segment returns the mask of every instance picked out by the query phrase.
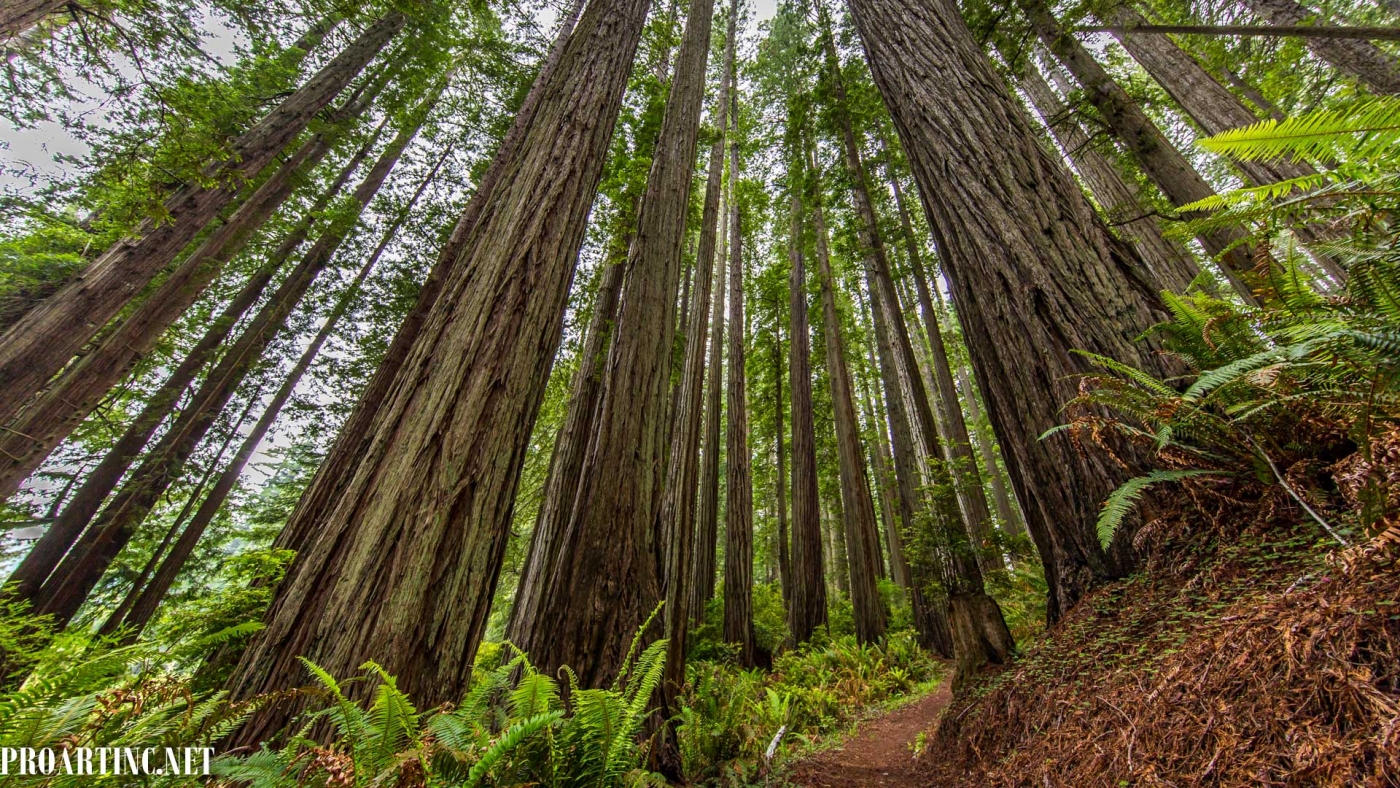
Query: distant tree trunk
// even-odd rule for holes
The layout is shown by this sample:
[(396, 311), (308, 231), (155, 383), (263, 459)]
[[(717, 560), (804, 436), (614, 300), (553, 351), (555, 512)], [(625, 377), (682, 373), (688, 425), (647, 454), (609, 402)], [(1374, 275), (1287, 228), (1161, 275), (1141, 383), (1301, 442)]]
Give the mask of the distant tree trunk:
[(1012, 536), (1021, 536), (1025, 534), (1025, 527), (1015, 510), (1007, 487), (1005, 478), (999, 468), (993, 448), (993, 439), (982, 420), (981, 408), (978, 402), (974, 384), (965, 365), (959, 364), (958, 375), (959, 384), (967, 394), (966, 398), (970, 417), (976, 431), (978, 449), (992, 486), (993, 498), (1002, 527)]
[[(744, 310), (744, 274), (739, 186), (740, 169), (737, 100), (737, 89), (731, 89), (730, 96), (734, 130), (730, 137), (729, 211), (730, 301), (727, 405), (726, 490), (726, 542), (724, 596), (725, 604), (723, 634), (725, 641), (739, 646), (738, 661), (743, 668), (754, 667), (757, 661), (752, 606), (753, 567), (753, 509), (746, 378), (746, 324)], [(737, 18), (737, 0), (732, 0), (730, 16), (731, 26)], [(731, 27), (731, 46), (736, 31)]]
[[(926, 496), (921, 492), (923, 482), (918, 447), (909, 417), (904, 390), (906, 377), (900, 373), (883, 300), (879, 298), (873, 270), (866, 269), (865, 276), (870, 296), (871, 324), (886, 407), (885, 411), (891, 436), (899, 513), (905, 534), (912, 536), (926, 533), (931, 520)], [(909, 571), (912, 614), (921, 644), (945, 656), (951, 656), (953, 645), (946, 613), (946, 599), (931, 598), (930, 589), (937, 575), (931, 571), (932, 555), (912, 556), (907, 551), (904, 555)]]
[[(932, 448), (938, 440), (938, 426), (919, 370), (884, 246), (870, 193), (860, 147), (849, 112), (836, 49), (823, 6), (819, 4), (828, 72), (833, 82), (838, 117), (841, 125), (846, 167), (852, 182), (852, 198), (859, 219), (858, 226), (866, 264), (873, 271), (877, 289), (872, 291), (872, 298), (883, 298), (896, 353), (909, 375), (909, 391), (914, 405), (913, 413), (928, 456), (941, 460), (945, 459)], [(957, 462), (955, 484), (966, 527), (973, 545), (985, 545), (993, 542), (990, 517), (975, 464), (963, 461), (972, 457), (963, 426), (961, 443), (955, 440), (949, 442), (950, 457)], [(957, 405), (956, 393), (953, 389), (953, 400), (943, 403), (943, 415), (951, 427)], [(942, 378), (935, 375), (936, 384), (940, 386), (940, 395), (945, 397), (949, 392), (942, 389)], [(961, 412), (956, 411), (956, 423), (961, 426)]]
[(208, 527), (237, 483), (248, 461), (273, 425), (302, 378), (342, 319), (358, 301), (364, 283), (428, 186), (435, 178), (451, 148), (443, 153), (427, 176), (422, 180), (409, 201), (385, 230), (370, 256), (328, 314), (321, 327), (270, 401), (227, 467), (221, 474), (148, 585), (141, 580), (133, 585), (133, 592), (140, 591), (128, 612), (118, 611), (111, 616), (101, 632), (109, 635), (120, 627), (128, 628), (127, 640), (134, 641), (149, 622)]
[(160, 542), (153, 551), (122, 601), (99, 630), (99, 634), (105, 636), (115, 632), (138, 598), (150, 577), (165, 556), (165, 552), (185, 526), (197, 503), (221, 464), (225, 453), (255, 405), (261, 400), (261, 389), (257, 389), (249, 398), (239, 416), (232, 421), (218, 449), (202, 473), (198, 481), (188, 494), (184, 503)]
[[(789, 345), (789, 369), (792, 416), (792, 516), (791, 584), (788, 611), (788, 624), (793, 642), (799, 644), (810, 640), (816, 628), (827, 624), (827, 605), (819, 495), (817, 480), (810, 358), (810, 336), (802, 234), (801, 167), (789, 165), (788, 186), (790, 191), (789, 284), (789, 316), (791, 337)], [(796, 165), (801, 154), (793, 153), (792, 162)]]
[(772, 363), (773, 373), (776, 472), (775, 477), (778, 550), (780, 589), (785, 606), (791, 605), (791, 573), (786, 480), (786, 466), (783, 417), (784, 405), (782, 381), (783, 373), (781, 339), (775, 326)]
[[(1077, 394), (1073, 380), (1091, 369), (1073, 350), (1086, 349), (1159, 374), (1176, 374), (1174, 363), (1155, 352), (1154, 340), (1136, 341), (1150, 327), (1165, 318), (1150, 274), (1132, 250), (1109, 233), (1059, 161), (1044, 150), (1024, 113), (998, 77), (951, 0), (851, 0), (853, 13), (877, 86), (893, 116), (933, 232), (975, 370), (1029, 526), (1041, 555), (1049, 587), (1048, 618), (1055, 622), (1094, 585), (1131, 569), (1130, 553), (1103, 554), (1094, 529), (1101, 503), (1125, 478), (1125, 472), (1102, 453), (1078, 452), (1066, 435), (1039, 440), (1042, 433), (1063, 421), (1062, 405)], [(1139, 455), (1124, 445), (1118, 455), (1131, 462)], [(1118, 536), (1131, 538), (1127, 527)]]
[[(705, 431), (696, 528), (696, 550), (693, 562), (694, 572), (690, 610), (693, 622), (703, 621), (706, 606), (715, 594), (717, 567), (721, 439), (721, 432), (725, 313), (724, 307), (727, 288), (727, 276), (716, 276), (714, 300), (712, 305), (708, 378), (706, 386)], [(723, 147), (720, 143), (720, 172), (717, 241), (719, 261), (727, 259), (728, 234), (727, 230), (728, 210), (723, 188)]]
[(625, 259), (605, 261), (594, 300), (593, 311), (580, 352), (579, 365), (573, 376), (568, 411), (555, 439), (543, 495), (506, 631), (506, 639), (528, 653), (534, 653), (536, 641), (547, 627), (538, 620), (539, 609), (557, 563), (573, 559), (564, 553), (565, 531), (572, 513), (586, 451), (597, 416), (603, 370), (612, 336), (625, 267)]
[(556, 68), (579, 16), (584, 0), (573, 0), (537, 76), (518, 110), (512, 123), (456, 224), (443, 244), (413, 304), (352, 411), (273, 546), (297, 552), (320, 531), (329, 512), (353, 478), (361, 459), (369, 455), (374, 419), (390, 395), (394, 383), (444, 287), (445, 282), (508, 163), (512, 162), (537, 108), (547, 79)]
[(1227, 67), (1223, 67), (1218, 70), (1219, 76), (1225, 81), (1232, 85), (1244, 95), (1248, 101), (1267, 113), (1271, 119), (1282, 121), (1287, 117), (1254, 86)]
[(584, 462), (578, 497), (567, 532), (573, 561), (560, 564), (548, 587), (539, 618), (551, 628), (549, 637), (536, 644), (535, 663), (548, 673), (568, 664), (585, 687), (605, 686), (613, 680), (638, 629), (659, 600), (654, 532), (667, 451), (668, 426), (666, 416), (686, 218), (703, 100), (713, 9), (712, 0), (695, 0), (688, 15), (645, 192), (640, 205), (636, 235), (629, 253), (617, 326), (604, 373), (598, 423)]
[[(1116, 36), (1131, 55), (1173, 99), (1206, 135), (1216, 135), (1229, 130), (1258, 123), (1260, 119), (1198, 63), (1193, 57), (1165, 35), (1144, 33), (1126, 34), (1120, 33)], [(1316, 170), (1306, 162), (1279, 158), (1267, 161), (1232, 161), (1254, 185), (1262, 185), (1316, 174)], [(1113, 20), (1126, 28), (1147, 23), (1141, 14), (1126, 6), (1120, 6), (1113, 13)], [(1346, 271), (1329, 255), (1313, 254), (1327, 276), (1345, 282)], [(1317, 240), (1318, 234), (1312, 227), (1300, 226), (1295, 231), (1304, 242)]]
[(59, 516), (26, 556), (7, 582), (16, 598), (33, 600), (35, 594), (74, 545), (108, 496), (138, 457), (158, 427), (175, 408), (180, 398), (246, 312), (260, 297), (277, 272), (307, 237), (313, 220), (337, 197), (350, 177), (367, 156), (378, 134), (377, 130), (344, 165), (336, 177), (262, 265), (245, 283), (166, 380), (148, 399), (145, 406), (87, 477)]
[(1185, 247), (1164, 235), (1156, 218), (1147, 207), (1136, 185), (1125, 180), (1118, 166), (1094, 148), (1090, 137), (1033, 64), (1027, 63), (1020, 81), (1020, 86), (1080, 175), (1091, 193), (1110, 219), (1132, 243), (1162, 287), (1182, 293), (1199, 273), (1197, 264)]
[[(949, 363), (947, 349), (942, 340), (940, 319), (943, 313), (942, 297), (933, 291), (923, 263), (918, 239), (914, 232), (911, 217), (903, 196), (903, 188), (893, 166), (892, 148), (882, 136), (881, 143), (885, 158), (886, 170), (898, 213), (924, 324), (932, 345), (935, 331), (939, 332), (935, 354), (941, 354), (944, 366)], [(979, 431), (978, 445), (992, 488), (992, 498), (1004, 527), (1023, 533), (1025, 529), (1013, 517), (1004, 477), (992, 458), (990, 441), (986, 435), (981, 433), (979, 410), (976, 402), (977, 392), (965, 375), (965, 368), (959, 365), (961, 387), (966, 394), (975, 427)], [(959, 407), (955, 417), (962, 420), (962, 413)], [(963, 419), (963, 431), (966, 436), (966, 421)]]
[(359, 214), (379, 190), (405, 148), (413, 140), (433, 101), (416, 108), (416, 119), (398, 133), (381, 154), (352, 195), (354, 209), (335, 218), (210, 373), (181, 414), (118, 491), (75, 548), (36, 595), (36, 610), (52, 615), (55, 622), (66, 625), (169, 485), (179, 478), (185, 464), (217, 416), (258, 361), (269, 342), (285, 327), (287, 318), (322, 270), (329, 264), (346, 236), (358, 222)]
[[(1179, 207), (1215, 195), (1214, 190), (1181, 152), (1177, 150), (1143, 111), (1072, 34), (1066, 31), (1055, 18), (1044, 0), (1017, 0), (1043, 43), (1083, 86), (1085, 99), (1097, 109), (1104, 120), (1135, 158), (1145, 174), (1162, 192), (1172, 204)], [(1253, 255), (1247, 246), (1237, 244), (1245, 235), (1238, 228), (1204, 231), (1198, 236), (1207, 253), (1220, 260), (1221, 268), (1245, 301), (1254, 302), (1254, 296), (1246, 281), (1254, 266)]]
[[(174, 321), (188, 309), (220, 272), (222, 266), (245, 246), (254, 232), (272, 215), (328, 153), (339, 135), (332, 130), (321, 132), (302, 144), (221, 226), (210, 234), (153, 293), (94, 347), (69, 366), (36, 400), (23, 410), (0, 441), (0, 499), (9, 496), (92, 411), (104, 397), (154, 345)], [(336, 123), (351, 123), (367, 108), (373, 97), (370, 91), (351, 99), (337, 114)]]
[(865, 378), (861, 376), (861, 391), (862, 413), (865, 420), (875, 432), (874, 446), (870, 453), (872, 469), (878, 491), (879, 505), (878, 509), (885, 536), (891, 579), (901, 588), (910, 588), (909, 567), (904, 555), (899, 521), (894, 509), (897, 496), (897, 483), (891, 460), (887, 430), (877, 415), (881, 405), (875, 401), (870, 391)]
[[(302, 654), (335, 675), (348, 675), (367, 659), (376, 659), (423, 708), (460, 699), (466, 690), (508, 540), (513, 502), (528, 441), (558, 343), (573, 270), (648, 7), (648, 0), (604, 0), (588, 5), (553, 68), (543, 69), (537, 104), (491, 190), (460, 239), (437, 298), (366, 433), (373, 435), (350, 480), (336, 489), (316, 533), (309, 533), (264, 619), (268, 625), (249, 646), (230, 682), (234, 698), (300, 684), (304, 673), (297, 656)], [(231, 744), (265, 741), (296, 709), (285, 706), (261, 712), (232, 738)]]
[[(834, 284), (827, 245), (827, 232), (819, 196), (813, 198), (812, 213), (820, 280), (827, 369), (831, 393), (837, 443), (847, 564), (857, 639), (862, 643), (874, 642), (884, 635), (886, 627), (886, 612), (878, 591), (881, 557), (876, 516), (865, 468), (864, 452), (860, 438), (851, 382), (835, 301)], [(820, 195), (820, 185), (813, 192)], [(808, 167), (815, 169), (809, 159)]]
[[(1306, 45), (1317, 57), (1352, 76), (1379, 94), (1400, 94), (1400, 62), (1370, 41), (1352, 39), (1307, 38)], [(1320, 15), (1293, 0), (1247, 0), (1246, 4), (1260, 16), (1276, 25), (1304, 25), (1312, 23)]]
[(176, 190), (163, 204), (168, 220), (147, 219), (129, 238), (117, 242), (78, 277), (7, 329), (0, 342), (0, 425), (13, 421), (21, 406), (45, 386), (128, 302), (147, 286), (204, 227), (236, 197), (242, 180), (253, 178), (333, 100), (407, 22), (404, 13), (392, 11), (367, 29), (360, 37), (257, 124), (232, 143), (227, 160), (210, 165), (206, 174), (218, 183), (211, 186), (185, 185)]

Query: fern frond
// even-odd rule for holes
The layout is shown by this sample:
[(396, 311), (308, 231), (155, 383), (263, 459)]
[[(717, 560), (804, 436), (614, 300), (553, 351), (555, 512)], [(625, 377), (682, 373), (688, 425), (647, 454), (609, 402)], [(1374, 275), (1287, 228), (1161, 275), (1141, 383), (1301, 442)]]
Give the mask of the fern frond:
[(1388, 96), (1358, 100), (1340, 107), (1314, 110), (1282, 121), (1270, 120), (1230, 130), (1198, 141), (1199, 146), (1209, 151), (1245, 161), (1257, 161), (1290, 157), (1295, 160), (1366, 159), (1400, 144), (1400, 99)]
[(1160, 470), (1128, 480), (1113, 491), (1105, 502), (1096, 524), (1097, 534), (1102, 548), (1107, 549), (1119, 527), (1136, 502), (1150, 486), (1160, 483), (1207, 475), (1228, 475), (1221, 471), (1195, 469), (1166, 471)]

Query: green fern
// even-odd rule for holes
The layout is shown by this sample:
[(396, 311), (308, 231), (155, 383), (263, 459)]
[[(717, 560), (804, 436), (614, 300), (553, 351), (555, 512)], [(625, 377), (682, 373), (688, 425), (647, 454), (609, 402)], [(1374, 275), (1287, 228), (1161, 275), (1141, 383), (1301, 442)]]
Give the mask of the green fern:
[(1107, 549), (1126, 516), (1148, 488), (1155, 484), (1180, 480), (1208, 475), (1228, 475), (1218, 471), (1196, 469), (1192, 470), (1157, 471), (1128, 480), (1113, 491), (1105, 502), (1096, 524), (1097, 535), (1102, 547)]
[(1227, 131), (1199, 141), (1199, 145), (1207, 150), (1241, 160), (1256, 161), (1289, 157), (1295, 160), (1326, 161), (1336, 159), (1366, 159), (1375, 157), (1400, 145), (1400, 100), (1392, 96), (1360, 99), (1340, 107), (1315, 110), (1283, 121), (1271, 120)]

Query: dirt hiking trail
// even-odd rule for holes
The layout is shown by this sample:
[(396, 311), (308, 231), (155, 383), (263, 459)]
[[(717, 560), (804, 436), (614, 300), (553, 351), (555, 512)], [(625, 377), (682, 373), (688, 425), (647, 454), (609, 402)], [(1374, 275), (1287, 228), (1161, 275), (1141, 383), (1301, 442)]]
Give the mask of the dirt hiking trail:
[(811, 756), (795, 765), (789, 778), (789, 785), (805, 788), (924, 788), (929, 778), (920, 776), (911, 746), (920, 732), (926, 731), (951, 700), (950, 680), (945, 679), (934, 692), (893, 712), (862, 722), (851, 736), (839, 746)]

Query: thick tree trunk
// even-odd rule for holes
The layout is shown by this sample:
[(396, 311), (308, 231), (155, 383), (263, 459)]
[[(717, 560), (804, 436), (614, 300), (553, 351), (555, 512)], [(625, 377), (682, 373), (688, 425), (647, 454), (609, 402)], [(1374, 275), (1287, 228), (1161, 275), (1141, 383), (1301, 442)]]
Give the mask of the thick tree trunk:
[(1199, 272), (1196, 262), (1183, 245), (1166, 237), (1152, 212), (1148, 210), (1136, 185), (1125, 180), (1117, 166), (1094, 148), (1089, 135), (1034, 66), (1028, 63), (1020, 80), (1020, 86), (1107, 216), (1134, 246), (1161, 286), (1176, 292), (1183, 292)]
[(597, 417), (603, 370), (613, 331), (626, 261), (608, 259), (601, 274), (592, 314), (580, 352), (579, 366), (572, 379), (569, 407), (555, 440), (540, 507), (506, 631), (506, 639), (527, 653), (535, 653), (537, 640), (548, 629), (538, 618), (539, 610), (555, 568), (561, 561), (573, 560), (564, 551), (565, 530), (572, 514), (585, 454)]
[(260, 297), (273, 278), (308, 235), (313, 221), (338, 195), (353, 173), (368, 155), (377, 135), (376, 131), (345, 164), (332, 182), (257, 271), (245, 283), (157, 391), (148, 398), (146, 405), (88, 476), (62, 512), (7, 581), (17, 598), (30, 599), (47, 580), (67, 552), (74, 546), (85, 528), (164, 420), (175, 408), (180, 398), (246, 312)]
[[(812, 214), (819, 270), (827, 369), (831, 393), (837, 445), (847, 563), (857, 639), (862, 643), (871, 643), (883, 636), (886, 628), (886, 612), (878, 591), (881, 561), (877, 519), (865, 470), (864, 450), (861, 443), (852, 387), (835, 299), (835, 290), (828, 249), (826, 228), (820, 198), (813, 199)], [(819, 195), (821, 190), (818, 184), (813, 191)], [(809, 167), (816, 171), (809, 159)]]
[[(250, 645), (229, 684), (238, 698), (298, 685), (305, 675), (297, 656), (302, 654), (335, 675), (348, 675), (367, 659), (376, 659), (422, 707), (458, 700), (466, 690), (508, 540), (512, 506), (526, 447), (558, 343), (573, 269), (648, 6), (647, 0), (606, 0), (588, 5), (553, 68), (545, 68), (536, 107), (491, 190), (464, 235), (436, 300), (366, 433), (373, 435), (350, 480), (341, 485), (283, 581), (265, 619), (268, 625)], [(283, 707), (261, 714), (242, 728), (233, 743), (264, 741), (295, 710)]]
[(568, 664), (585, 687), (610, 685), (639, 629), (660, 599), (654, 540), (659, 486), (663, 485), (668, 427), (666, 416), (686, 215), (697, 143), (712, 19), (712, 1), (698, 0), (690, 8), (646, 188), (639, 210), (637, 232), (629, 253), (616, 331), (605, 367), (598, 424), (584, 462), (577, 502), (568, 527), (568, 548), (574, 560), (560, 565), (549, 585), (539, 618), (550, 627), (550, 636), (536, 643), (535, 663), (548, 673)]
[(165, 200), (164, 213), (169, 219), (147, 219), (130, 238), (118, 242), (74, 280), (16, 322), (0, 339), (0, 425), (12, 422), (20, 407), (46, 385), (94, 335), (98, 333), (133, 297), (137, 296), (214, 217), (236, 197), (242, 180), (253, 178), (334, 98), (407, 23), (403, 13), (394, 11), (373, 24), (360, 37), (256, 125), (241, 135), (231, 146), (228, 159), (210, 166), (207, 173), (216, 183), (210, 186), (185, 185)]
[[(664, 718), (678, 712), (677, 700), (685, 682), (685, 661), (691, 612), (696, 521), (695, 507), (699, 484), (700, 454), (704, 412), (705, 364), (713, 286), (715, 282), (715, 239), (723, 165), (723, 150), (733, 63), (735, 27), (732, 14), (718, 101), (713, 116), (718, 133), (710, 152), (692, 301), (686, 329), (686, 344), (676, 409), (676, 424), (668, 457), (666, 481), (659, 515), (662, 531), (672, 534), (666, 548), (665, 628), (668, 642), (662, 694)], [(665, 750), (670, 771), (678, 771), (679, 755), (674, 745), (674, 732), (668, 729)]]
[(358, 301), (364, 283), (428, 186), (434, 179), (450, 152), (450, 147), (440, 157), (431, 171), (421, 182), (405, 206), (385, 230), (372, 253), (325, 319), (321, 327), (270, 401), (229, 464), (223, 471), (168, 555), (147, 586), (140, 578), (133, 586), (133, 592), (140, 592), (128, 611), (116, 611), (102, 630), (107, 635), (125, 626), (129, 641), (134, 641), (149, 622), (210, 524), (235, 486), (253, 453), (268, 433), (302, 378), (342, 319)]
[(188, 404), (91, 526), (74, 550), (55, 571), (54, 576), (36, 593), (36, 609), (52, 615), (56, 623), (67, 624), (166, 489), (180, 476), (185, 463), (221, 411), (250, 372), (270, 341), (285, 327), (285, 321), (357, 223), (360, 212), (376, 194), (426, 116), (435, 99), (416, 109), (415, 121), (400, 131), (384, 150), (351, 196), (354, 210), (337, 215), (208, 376)]
[[(0, 442), (0, 500), (10, 495), (93, 410), (112, 387), (118, 384), (142, 356), (146, 355), (171, 324), (187, 310), (217, 276), (223, 265), (245, 247), (254, 232), (272, 215), (328, 153), (339, 134), (328, 129), (305, 142), (217, 229), (146, 299), (95, 347), (66, 368), (54, 383), (22, 411)], [(368, 92), (350, 101), (336, 114), (338, 123), (352, 123), (374, 98)]]
[(446, 280), (504, 171), (514, 158), (534, 116), (545, 85), (558, 64), (578, 18), (584, 0), (576, 0), (561, 21), (560, 29), (540, 70), (490, 164), (438, 254), (435, 262), (421, 285), (418, 296), (327, 455), (316, 472), (273, 546), (298, 552), (322, 527), (326, 516), (352, 480), (362, 458), (369, 455), (375, 416), (389, 397), (393, 385), (443, 289)]
[[(1132, 250), (1109, 234), (1060, 162), (1045, 152), (1023, 111), (998, 77), (951, 0), (852, 0), (851, 7), (877, 86), (893, 116), (937, 244), (976, 373), (1044, 565), (1050, 591), (1049, 618), (1054, 622), (1094, 585), (1129, 569), (1107, 559), (1093, 530), (1101, 503), (1126, 476), (1104, 453), (1077, 451), (1066, 435), (1040, 440), (1040, 434), (1063, 421), (1062, 404), (1076, 395), (1074, 379), (1091, 368), (1073, 349), (1085, 349), (1164, 375), (1176, 371), (1150, 341), (1135, 341), (1163, 317), (1152, 276)], [(1137, 455), (1123, 446), (1118, 455), (1132, 462)]]
[[(725, 604), (723, 634), (725, 641), (739, 646), (738, 660), (741, 667), (754, 667), (757, 661), (752, 604), (753, 568), (753, 511), (751, 465), (747, 411), (746, 342), (746, 323), (744, 311), (744, 273), (740, 203), (738, 198), (740, 169), (737, 100), (737, 90), (730, 89), (731, 113), (734, 118), (734, 133), (730, 134), (729, 217), (730, 297), (727, 405), (726, 490), (726, 539), (724, 597)], [(730, 20), (737, 20), (737, 0), (732, 0)], [(732, 26), (729, 40), (733, 44), (735, 30)]]
[[(724, 309), (728, 277), (716, 276), (710, 324), (710, 344), (705, 401), (705, 430), (696, 525), (696, 537), (689, 609), (693, 622), (703, 621), (706, 606), (715, 594), (717, 567), (722, 400), (725, 315)], [(716, 188), (721, 194), (717, 222), (717, 244), (719, 260), (727, 259), (727, 213), (722, 196), (723, 146), (721, 141), (716, 143), (720, 156), (711, 172), (718, 172)], [(702, 252), (705, 247), (702, 234)]]
[[(1378, 93), (1387, 94), (1400, 94), (1400, 62), (1369, 41), (1354, 39), (1340, 39), (1309, 37), (1306, 42), (1308, 47), (1317, 57), (1352, 76)], [(1293, 0), (1247, 0), (1246, 4), (1260, 16), (1276, 25), (1306, 25), (1317, 19), (1318, 14)]]
[[(1055, 18), (1044, 0), (1017, 0), (1041, 41), (1074, 76), (1083, 88), (1085, 100), (1091, 103), (1137, 161), (1145, 174), (1162, 192), (1170, 203), (1179, 207), (1211, 196), (1216, 193), (1185, 156), (1176, 149), (1144, 112), (1071, 33), (1065, 31)], [(1245, 235), (1240, 229), (1218, 229), (1202, 232), (1198, 237), (1208, 253), (1220, 261), (1221, 268), (1245, 301), (1253, 301), (1254, 297), (1247, 281), (1255, 263), (1249, 247), (1238, 243)]]
[[(827, 607), (823, 540), (817, 479), (810, 357), (810, 338), (802, 231), (802, 203), (800, 195), (800, 168), (791, 168), (788, 175), (788, 187), (791, 191), (789, 254), (789, 317), (790, 323), (789, 368), (792, 416), (792, 517), (791, 584), (788, 611), (788, 625), (793, 642), (799, 644), (810, 640), (816, 628), (827, 624)], [(795, 153), (792, 161), (800, 161)]]

